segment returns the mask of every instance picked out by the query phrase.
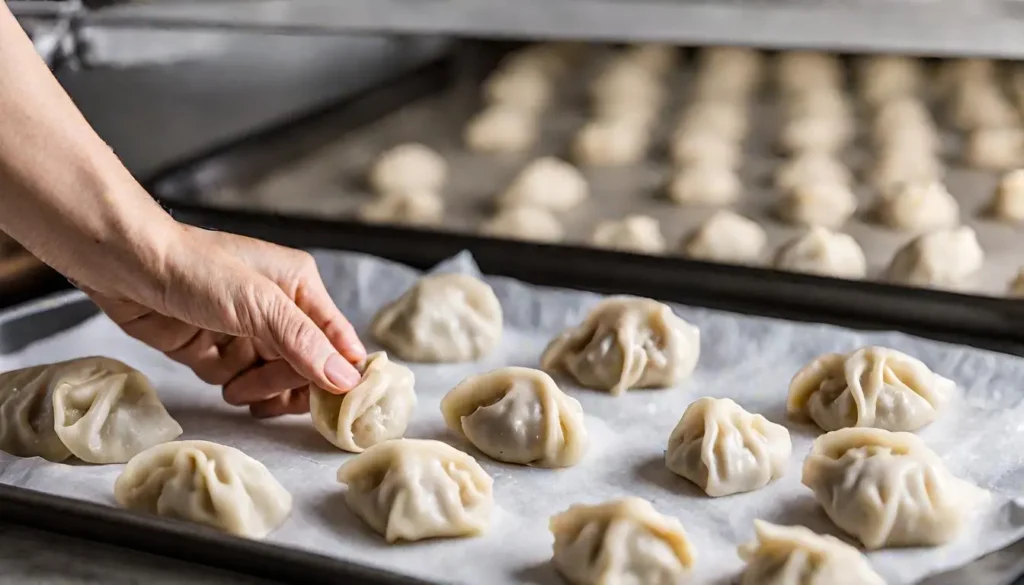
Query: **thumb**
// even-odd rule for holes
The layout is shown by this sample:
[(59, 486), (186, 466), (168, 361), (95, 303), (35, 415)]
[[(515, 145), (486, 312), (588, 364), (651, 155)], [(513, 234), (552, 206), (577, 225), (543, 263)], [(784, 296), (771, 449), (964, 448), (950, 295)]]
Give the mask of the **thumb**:
[(323, 331), (278, 287), (268, 283), (267, 295), (260, 295), (261, 302), (255, 306), (250, 314), (255, 317), (254, 332), (257, 338), (273, 345), (284, 360), (288, 362), (299, 375), (332, 393), (339, 394), (346, 392), (359, 383), (361, 375), (353, 365), (340, 355)]

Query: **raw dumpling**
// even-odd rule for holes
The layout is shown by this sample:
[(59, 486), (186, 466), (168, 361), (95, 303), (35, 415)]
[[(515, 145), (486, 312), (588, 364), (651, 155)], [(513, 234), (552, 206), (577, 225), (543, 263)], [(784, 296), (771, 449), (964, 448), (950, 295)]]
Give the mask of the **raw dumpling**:
[(967, 226), (961, 226), (950, 230), (940, 230), (920, 236), (912, 240), (896, 253), (885, 274), (886, 279), (894, 283), (923, 287), (958, 288), (969, 283), (970, 278), (980, 270), (984, 260), (984, 255), (973, 229)]
[(760, 520), (753, 520), (757, 539), (739, 547), (738, 554), (747, 564), (738, 585), (885, 585), (885, 581), (873, 571), (868, 561), (857, 549), (830, 535), (819, 535), (802, 526), (779, 526)]
[(591, 241), (594, 246), (616, 250), (648, 254), (659, 254), (664, 252), (666, 248), (666, 243), (656, 219), (642, 215), (632, 215), (619, 220), (611, 220), (600, 222), (596, 227), (592, 235)]
[(582, 174), (573, 165), (553, 157), (545, 157), (533, 161), (519, 173), (500, 199), (500, 206), (515, 207), (521, 206), (546, 208), (555, 211), (566, 211), (580, 204), (588, 195), (588, 185)]
[(830, 154), (812, 151), (800, 154), (779, 167), (775, 174), (775, 188), (783, 195), (802, 185), (824, 183), (850, 186), (853, 176), (847, 166), (842, 163)]
[(953, 93), (952, 110), (951, 115), (953, 124), (959, 129), (965, 131), (971, 131), (983, 128), (999, 128), (1012, 127), (1020, 124), (1020, 116), (1013, 105), (1003, 93), (1002, 88), (996, 83), (990, 82), (964, 84)]
[(650, 139), (650, 133), (645, 125), (631, 118), (602, 118), (587, 123), (576, 135), (573, 144), (573, 154), (575, 162), (587, 166), (612, 166), (632, 164), (644, 159)]
[(541, 358), (542, 369), (553, 374), (564, 372), (586, 387), (605, 390), (617, 396), (632, 388), (670, 387), (692, 374), (698, 360), (700, 349), (700, 334), (698, 328), (676, 316), (668, 306), (650, 299), (614, 296), (599, 303), (579, 326), (563, 332), (548, 345)]
[(476, 152), (489, 153), (518, 153), (530, 149), (536, 141), (538, 133), (538, 124), (535, 114), (531, 111), (504, 104), (497, 104), (488, 107), (469, 121), (464, 133), (464, 139), (468, 148)]
[(709, 101), (739, 100), (746, 101), (757, 87), (763, 75), (763, 56), (759, 51), (745, 47), (706, 47), (701, 49), (698, 55), (698, 74), (694, 93), (698, 99)]
[(632, 46), (625, 50), (622, 57), (656, 75), (664, 75), (671, 71), (675, 65), (678, 57), (678, 52), (674, 46), (665, 44), (646, 43)]
[(842, 278), (853, 279), (864, 278), (866, 274), (866, 259), (859, 245), (850, 235), (831, 231), (821, 226), (815, 226), (803, 234), (781, 246), (776, 255), (774, 265), (777, 269)]
[(717, 497), (758, 490), (783, 475), (792, 451), (792, 445), (789, 433), (785, 427), (771, 422), (759, 414), (751, 414), (730, 399), (704, 397), (689, 406), (670, 435), (665, 458), (668, 469), (696, 484), (710, 496)]
[(658, 74), (628, 59), (613, 59), (609, 65), (595, 78), (590, 87), (591, 96), (595, 102), (627, 103), (656, 109), (661, 107), (665, 97), (665, 90)]
[(669, 185), (669, 196), (675, 203), (682, 204), (727, 205), (733, 203), (739, 198), (742, 191), (742, 183), (734, 171), (727, 167), (711, 163), (704, 163), (684, 167), (678, 172)]
[(500, 68), (485, 81), (483, 89), (486, 101), (491, 104), (502, 104), (530, 111), (539, 112), (548, 106), (551, 101), (553, 93), (553, 86), (552, 81), (548, 74), (540, 67), (522, 67), (518, 68)]
[(552, 212), (543, 208), (524, 206), (503, 208), (492, 218), (481, 225), (481, 234), (496, 237), (529, 241), (551, 243), (561, 241), (564, 236), (564, 228)]
[(695, 563), (696, 557), (695, 551), (681, 523), (675, 518), (659, 514), (648, 501), (633, 496), (596, 505), (577, 504), (550, 519), (550, 529), (555, 538), (552, 565), (571, 585), (676, 585), (683, 582)]
[(868, 346), (846, 354), (826, 354), (817, 358), (798, 372), (791, 381), (786, 411), (793, 417), (812, 421), (826, 432), (848, 427), (871, 427), (894, 431), (915, 431), (935, 421), (950, 401), (956, 388), (955, 383), (933, 372), (921, 361), (898, 351), (882, 347)]
[(722, 134), (708, 130), (698, 130), (678, 133), (673, 137), (670, 147), (673, 161), (677, 166), (700, 165), (710, 165), (731, 171), (739, 167), (742, 161), (742, 145), (735, 140), (729, 138)]
[(818, 225), (833, 229), (841, 227), (857, 210), (857, 198), (848, 185), (837, 182), (808, 182), (797, 186), (781, 197), (778, 209), (779, 216), (788, 222), (794, 224), (812, 226)]
[(375, 352), (367, 357), (365, 363), (360, 366), (362, 377), (359, 383), (344, 395), (336, 395), (315, 386), (310, 386), (310, 411), (313, 424), (317, 431), (338, 448), (356, 453), (383, 441), (402, 437), (411, 419), (417, 400), (414, 390), (414, 375), (407, 367), (390, 361), (385, 352)]
[(766, 242), (766, 234), (759, 224), (747, 218), (727, 210), (719, 210), (697, 228), (684, 244), (683, 251), (686, 256), (700, 260), (741, 264), (752, 264), (758, 261)]
[(815, 51), (794, 50), (780, 52), (776, 59), (775, 67), (776, 79), (780, 87), (786, 92), (799, 91), (812, 91), (818, 88), (837, 88), (844, 85), (843, 65), (836, 55)]
[(507, 367), (487, 373), (469, 377), (448, 393), (441, 402), (441, 409), (448, 427), (465, 437), (479, 450), (498, 461), (542, 467), (568, 467), (580, 462), (588, 443), (582, 408), (578, 402), (561, 391), (548, 374), (538, 370), (519, 367)]
[(413, 191), (418, 192), (441, 193), (447, 178), (448, 169), (445, 159), (431, 148), (419, 143), (407, 143), (392, 148), (381, 155), (372, 167), (369, 177), (370, 186), (380, 195), (400, 194)]
[(813, 152), (828, 153), (838, 152), (850, 142), (852, 131), (845, 121), (822, 117), (803, 117), (790, 120), (784, 125), (780, 137), (780, 144), (785, 151), (793, 153)]
[(113, 486), (116, 502), (128, 509), (139, 510), (165, 517), (199, 523), (239, 536), (258, 539), (266, 536), (284, 522), (292, 509), (292, 496), (259, 461), (234, 448), (210, 442), (193, 440), (166, 443), (149, 448), (131, 459)]
[(359, 210), (359, 216), (363, 221), (371, 223), (386, 223), (403, 224), (417, 226), (427, 226), (440, 224), (443, 218), (444, 206), (443, 200), (434, 192), (415, 190), (393, 191), (363, 205)]
[(481, 535), (488, 528), (494, 502), (492, 488), (493, 480), (472, 457), (442, 442), (430, 440), (396, 439), (375, 445), (342, 465), (337, 474), (338, 481), (349, 486), (345, 496), (348, 508), (390, 543), (401, 540), (414, 541), (431, 538)]
[(726, 141), (738, 142), (747, 134), (749, 126), (749, 118), (746, 106), (740, 102), (728, 101), (697, 101), (687, 107), (677, 127), (676, 135), (684, 135), (693, 133), (717, 136)]
[(1024, 221), (1024, 169), (1017, 169), (1002, 176), (996, 189), (994, 199), (991, 206), (993, 214), (1000, 219), (1016, 222)]
[(175, 439), (182, 433), (182, 428), (167, 412), (149, 381), (142, 373), (119, 361), (104, 357), (88, 357), (47, 365), (35, 366), (0, 374), (0, 450), (21, 457), (40, 457), (57, 463), (74, 456), (83, 461), (96, 464), (123, 463), (149, 447)]
[(995, 170), (1005, 170), (1017, 167), (1024, 164), (1024, 128), (1016, 127), (1000, 127), (996, 128), (983, 128), (973, 131), (968, 135), (964, 149), (964, 159), (969, 166), (980, 169)]
[(403, 360), (430, 363), (461, 362), (476, 360), (494, 349), (500, 341), (503, 326), (501, 305), (490, 286), (476, 278), (460, 274), (438, 274), (424, 277), (398, 299), (382, 308), (375, 316), (371, 324), (371, 333), (376, 341)]
[(802, 483), (811, 489), (829, 517), (839, 528), (860, 540), (867, 549), (890, 547), (936, 546), (951, 542), (989, 500), (988, 492), (952, 475), (943, 462), (918, 436), (908, 433), (896, 433), (880, 429), (848, 428), (827, 433), (816, 439), (804, 464)]
[(907, 185), (919, 185), (940, 184), (944, 171), (942, 161), (932, 152), (921, 150), (914, 151), (902, 150), (883, 150), (877, 159), (871, 177), (872, 184), (883, 200), (891, 198), (906, 190)]
[(857, 65), (858, 81), (861, 98), (869, 105), (876, 106), (898, 98), (915, 94), (922, 85), (923, 71), (921, 61), (917, 58), (895, 55), (880, 55), (861, 58)]

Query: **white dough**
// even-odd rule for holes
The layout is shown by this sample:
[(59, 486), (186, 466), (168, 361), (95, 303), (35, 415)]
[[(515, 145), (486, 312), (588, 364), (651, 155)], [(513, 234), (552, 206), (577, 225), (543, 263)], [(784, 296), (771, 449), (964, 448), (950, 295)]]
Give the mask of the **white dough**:
[(726, 140), (735, 142), (740, 140), (747, 134), (749, 127), (749, 118), (746, 106), (734, 102), (718, 101), (698, 101), (689, 105), (684, 112), (676, 128), (676, 134), (702, 133), (716, 135)]
[(571, 43), (537, 43), (513, 52), (504, 58), (499, 65), (498, 69), (505, 71), (532, 70), (538, 71), (550, 78), (554, 78), (567, 72), (568, 68), (578, 55), (580, 48)]
[(923, 185), (941, 181), (944, 173), (942, 162), (933, 153), (922, 150), (916, 151), (894, 150), (883, 150), (877, 159), (870, 178), (877, 193), (885, 200), (893, 197), (905, 189), (908, 184)]
[(292, 496), (260, 462), (232, 447), (205, 441), (192, 440), (164, 443), (145, 450), (130, 460), (114, 483), (114, 497), (119, 504), (127, 509), (143, 511), (165, 517), (199, 523), (238, 536), (261, 539), (277, 528), (286, 520), (292, 509)]
[(1005, 174), (1001, 177), (994, 194), (991, 210), (996, 217), (1003, 220), (1015, 222), (1024, 222), (1024, 169), (1016, 169)]
[(684, 582), (695, 562), (695, 550), (679, 520), (659, 514), (648, 501), (633, 496), (595, 505), (577, 504), (550, 519), (550, 530), (554, 536), (553, 567), (572, 585), (676, 585)]
[(672, 137), (670, 146), (672, 159), (677, 166), (702, 165), (711, 165), (727, 170), (737, 169), (743, 162), (742, 144), (720, 133), (710, 130), (695, 129), (697, 130), (677, 133)]
[(801, 185), (822, 183), (846, 185), (850, 185), (853, 180), (852, 174), (847, 166), (830, 154), (819, 152), (806, 152), (789, 159), (776, 170), (774, 180), (776, 190), (781, 194), (786, 194)]
[(537, 140), (538, 132), (538, 123), (535, 114), (527, 110), (503, 104), (496, 104), (488, 107), (471, 119), (465, 128), (464, 139), (468, 148), (474, 151), (485, 153), (518, 153), (530, 149)]
[(951, 112), (952, 122), (959, 130), (968, 131), (984, 128), (999, 128), (1019, 126), (1021, 122), (1021, 117), (1012, 103), (1003, 93), (1002, 89), (997, 83), (971, 83), (959, 87), (955, 92)]
[(857, 62), (857, 79), (861, 98), (869, 105), (876, 106), (895, 99), (915, 94), (921, 88), (923, 77), (923, 69), (921, 61), (916, 58), (897, 55), (866, 56)]
[(362, 221), (370, 223), (389, 223), (416, 226), (434, 226), (441, 223), (444, 213), (444, 203), (442, 198), (434, 192), (418, 190), (409, 190), (405, 191), (393, 191), (366, 203), (359, 208), (358, 215)]
[(1006, 170), (1020, 166), (1024, 163), (1024, 128), (1018, 127), (1001, 127), (997, 128), (983, 128), (975, 130), (968, 134), (964, 149), (964, 159), (968, 166), (980, 169), (995, 170)]
[(763, 76), (763, 54), (755, 49), (744, 47), (706, 47), (701, 49), (698, 55), (698, 73), (695, 90), (695, 94), (699, 99), (712, 101), (733, 100), (746, 101), (758, 86)]
[(754, 221), (727, 210), (719, 210), (699, 226), (685, 241), (683, 251), (686, 256), (700, 260), (741, 264), (753, 264), (758, 261), (766, 242), (766, 234), (764, 229)]
[(761, 415), (749, 413), (731, 399), (703, 397), (689, 405), (669, 437), (665, 458), (668, 469), (694, 483), (710, 496), (718, 497), (757, 490), (784, 475), (792, 450), (792, 444), (788, 430), (783, 426), (769, 421)]
[(810, 118), (824, 120), (842, 129), (844, 133), (852, 133), (854, 118), (852, 105), (841, 88), (825, 87), (789, 95), (783, 103), (784, 109), (784, 118), (790, 120), (805, 118)]
[(477, 536), (487, 530), (494, 505), (493, 480), (472, 457), (442, 442), (430, 440), (396, 439), (375, 445), (343, 464), (336, 475), (339, 483), (347, 485), (345, 500), (350, 510), (389, 543), (447, 537)]
[(896, 253), (886, 272), (886, 278), (891, 282), (914, 286), (948, 288), (956, 289), (968, 284), (970, 278), (981, 269), (984, 259), (984, 255), (973, 229), (967, 226), (961, 226), (956, 228), (935, 231), (919, 236), (908, 243)]
[(858, 279), (865, 277), (867, 268), (865, 255), (854, 238), (847, 234), (834, 232), (816, 225), (803, 234), (789, 241), (781, 246), (775, 256), (774, 265), (777, 269), (814, 274), (839, 278)]
[(314, 428), (331, 443), (340, 449), (355, 453), (361, 452), (372, 445), (388, 440), (402, 437), (412, 417), (417, 398), (414, 389), (415, 378), (411, 370), (403, 365), (390, 361), (385, 352), (376, 352), (369, 355), (360, 367), (361, 378), (359, 383), (346, 393), (341, 395), (333, 394), (314, 385), (310, 385), (310, 413)]
[(801, 183), (781, 197), (778, 210), (779, 216), (791, 224), (811, 226), (819, 225), (832, 229), (839, 229), (857, 210), (857, 199), (850, 187), (842, 183), (821, 181)]
[(491, 287), (479, 279), (464, 274), (438, 274), (423, 277), (401, 297), (380, 309), (374, 317), (370, 327), (372, 337), (386, 349), (405, 361), (432, 363), (465, 362), (476, 360), (492, 351), (500, 341), (503, 327), (501, 306)]
[(520, 367), (506, 367), (483, 374), (471, 376), (462, 381), (442, 399), (441, 410), (448, 427), (464, 437), (483, 453), (501, 462), (555, 468), (572, 466), (578, 463), (587, 449), (588, 441), (582, 408), (578, 401), (562, 392), (548, 374), (539, 370)]
[(811, 152), (834, 153), (840, 151), (852, 140), (852, 132), (848, 124), (843, 120), (820, 117), (801, 117), (792, 119), (784, 124), (779, 139), (780, 146), (786, 151), (792, 153)]
[(641, 122), (628, 118), (615, 118), (611, 119), (597, 119), (586, 124), (576, 135), (572, 146), (574, 160), (581, 165), (590, 166), (615, 166), (637, 163), (643, 159), (648, 148), (650, 137), (647, 127)]
[(561, 241), (564, 237), (564, 228), (556, 216), (549, 210), (537, 207), (519, 206), (503, 208), (493, 217), (483, 223), (480, 230), (481, 234), (495, 237), (536, 242), (552, 243)]
[(513, 207), (522, 206), (539, 207), (557, 211), (566, 211), (576, 206), (588, 197), (589, 192), (586, 180), (577, 168), (570, 164), (554, 157), (544, 157), (535, 160), (525, 167), (515, 178), (501, 197), (499, 205)]
[(882, 220), (892, 228), (905, 231), (921, 232), (954, 227), (960, 224), (960, 213), (958, 203), (941, 182), (934, 181), (923, 183), (906, 183), (895, 193), (889, 197), (882, 197), (880, 212)]
[(591, 237), (591, 242), (594, 246), (616, 250), (647, 254), (662, 254), (666, 249), (666, 243), (657, 220), (651, 217), (643, 215), (631, 215), (618, 220), (609, 220), (600, 222), (595, 228)]
[(869, 550), (892, 547), (937, 546), (952, 542), (966, 527), (989, 500), (989, 493), (951, 474), (941, 459), (915, 434), (868, 428), (847, 428), (828, 433), (816, 439), (804, 464), (802, 483), (810, 488), (828, 516), (839, 528), (858, 539)]
[(679, 52), (674, 46), (665, 44), (647, 43), (632, 46), (625, 50), (623, 57), (627, 60), (654, 74), (662, 76), (670, 72), (675, 66), (679, 57)]
[(368, 179), (371, 187), (380, 195), (401, 194), (414, 191), (419, 192), (441, 193), (448, 175), (448, 166), (444, 158), (431, 148), (419, 143), (406, 143), (394, 147), (382, 153), (373, 165)]
[(564, 331), (549, 344), (541, 358), (542, 369), (553, 374), (567, 374), (585, 387), (608, 391), (615, 396), (634, 388), (663, 388), (677, 384), (692, 374), (700, 355), (700, 333), (698, 329), (673, 313), (669, 306), (649, 299), (630, 297), (613, 297), (600, 302), (586, 317), (579, 326)]
[(684, 167), (677, 172), (668, 187), (668, 192), (670, 199), (679, 204), (726, 205), (736, 202), (742, 193), (743, 186), (737, 174), (730, 168), (711, 163), (700, 163)]
[(590, 86), (591, 96), (595, 102), (612, 102), (627, 103), (659, 109), (665, 100), (665, 90), (658, 75), (642, 66), (627, 59), (613, 59), (595, 79)]
[(776, 56), (775, 70), (777, 83), (784, 92), (799, 92), (823, 88), (839, 88), (844, 84), (842, 64), (837, 56), (821, 52), (809, 51), (783, 51)]
[(534, 112), (539, 112), (548, 106), (552, 100), (553, 90), (553, 82), (540, 66), (533, 68), (507, 69), (499, 69), (486, 80), (483, 87), (485, 99), (489, 104), (500, 104), (514, 107)]
[(931, 371), (923, 362), (901, 352), (883, 347), (869, 346), (844, 354), (829, 353), (818, 357), (799, 371), (790, 382), (787, 410), (790, 416), (802, 420), (811, 420), (826, 432), (848, 427), (871, 427), (894, 431), (915, 431), (935, 421), (947, 407), (956, 389), (956, 383)]
[(182, 428), (167, 412), (154, 389), (144, 374), (119, 361), (104, 357), (88, 357), (51, 364), (29, 367), (0, 374), (0, 450), (19, 457), (41, 457), (49, 461), (61, 462), (73, 456), (85, 462), (98, 464), (123, 463), (149, 447), (175, 439), (182, 433)]
[(737, 585), (885, 585), (885, 581), (874, 571), (865, 556), (852, 546), (830, 535), (819, 535), (802, 526), (779, 526), (760, 520), (754, 520), (756, 540), (739, 547), (738, 554), (747, 564)]

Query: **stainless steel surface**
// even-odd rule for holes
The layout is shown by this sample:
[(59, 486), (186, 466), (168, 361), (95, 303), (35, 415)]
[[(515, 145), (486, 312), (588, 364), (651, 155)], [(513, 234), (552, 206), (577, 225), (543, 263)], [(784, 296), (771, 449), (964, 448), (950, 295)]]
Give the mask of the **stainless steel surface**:
[(1021, 9), (1019, 0), (746, 0), (519, 0), (512, 2), (477, 0), (272, 0), (224, 1), (167, 0), (114, 6), (89, 13), (87, 22), (112, 26), (168, 28), (260, 28), (286, 33), (380, 32), (418, 34), (443, 34), (503, 38), (572, 38), (609, 41), (639, 40), (668, 41), (689, 44), (741, 44), (768, 47), (810, 47), (849, 51), (883, 51), (932, 54), (960, 54), (1024, 57), (1024, 37), (1021, 33)]

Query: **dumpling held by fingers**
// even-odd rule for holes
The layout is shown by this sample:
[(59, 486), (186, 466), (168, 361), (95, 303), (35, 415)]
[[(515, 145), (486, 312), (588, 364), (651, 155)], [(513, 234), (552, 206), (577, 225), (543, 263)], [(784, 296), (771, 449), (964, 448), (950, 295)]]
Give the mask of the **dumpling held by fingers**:
[(441, 402), (441, 409), (448, 427), (462, 435), (481, 451), (498, 461), (543, 467), (569, 467), (579, 462), (587, 448), (587, 435), (580, 403), (563, 393), (549, 376), (542, 371), (519, 367), (508, 367), (467, 378), (447, 394)]
[(336, 447), (346, 451), (358, 453), (375, 444), (388, 440), (402, 437), (411, 419), (417, 400), (414, 390), (414, 375), (407, 367), (390, 361), (384, 351), (370, 354), (360, 367), (362, 378), (359, 383), (344, 395), (336, 395), (315, 386), (310, 387), (310, 412), (313, 424), (317, 431)]
[(599, 303), (579, 326), (563, 332), (548, 345), (541, 358), (542, 369), (552, 374), (565, 373), (582, 385), (619, 395), (632, 388), (668, 387), (683, 380), (694, 371), (700, 352), (700, 336), (698, 328), (675, 315), (668, 306), (649, 299), (614, 296)]
[(811, 420), (824, 430), (829, 431), (847, 427), (871, 427), (894, 431), (915, 431), (936, 420), (950, 401), (956, 388), (955, 383), (931, 371), (923, 362), (896, 350), (874, 346), (862, 348), (847, 354), (825, 354), (815, 359), (796, 374), (790, 384), (787, 411), (793, 417)]
[(439, 274), (424, 277), (398, 299), (384, 307), (375, 315), (370, 328), (375, 340), (403, 360), (428, 363), (464, 362), (478, 359), (493, 350), (500, 341), (503, 326), (501, 306), (492, 289), (484, 282), (471, 276), (460, 274)]

